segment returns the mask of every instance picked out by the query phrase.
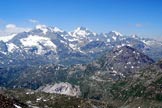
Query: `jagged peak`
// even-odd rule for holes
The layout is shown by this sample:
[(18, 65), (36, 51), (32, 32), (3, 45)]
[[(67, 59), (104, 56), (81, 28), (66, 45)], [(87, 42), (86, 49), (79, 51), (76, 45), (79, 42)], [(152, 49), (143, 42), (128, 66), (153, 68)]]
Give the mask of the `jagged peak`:
[(134, 48), (127, 45), (123, 46), (113, 49), (115, 50), (113, 51), (118, 51), (123, 50), (125, 52), (129, 51), (134, 52), (132, 51), (140, 52), (138, 50)]
[(37, 29), (47, 28), (47, 26), (42, 24), (39, 24), (34, 27)]
[(137, 34), (133, 34), (133, 35), (130, 36), (134, 38), (139, 38)]
[(36, 25), (36, 27), (35, 28), (43, 31), (44, 35), (45, 34), (49, 31), (54, 32), (65, 32), (63, 30), (57, 27), (52, 27), (44, 25)]
[(57, 27), (51, 27), (51, 29), (50, 27), (51, 31), (56, 32), (63, 32), (65, 31)]
[(77, 27), (73, 32), (69, 32), (69, 34), (75, 37), (80, 36), (86, 36), (91, 34), (95, 36), (96, 35), (98, 34), (93, 32), (92, 32), (86, 28), (84, 27)]
[(82, 27), (78, 27), (73, 31), (80, 31), (81, 30), (85, 31), (89, 30), (85, 27), (81, 26)]
[(45, 25), (43, 25), (39, 24), (38, 26), (37, 24), (35, 28), (41, 30), (42, 30), (43, 33), (46, 34), (48, 30), (47, 26)]
[(114, 31), (111, 31), (108, 33), (114, 35), (119, 36), (123, 36), (121, 33), (113, 30)]

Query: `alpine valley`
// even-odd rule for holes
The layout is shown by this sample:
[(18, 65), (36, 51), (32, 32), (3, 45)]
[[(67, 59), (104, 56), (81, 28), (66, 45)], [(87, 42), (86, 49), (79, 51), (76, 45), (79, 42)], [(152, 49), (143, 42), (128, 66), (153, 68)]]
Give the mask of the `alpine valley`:
[(45, 25), (37, 25), (35, 28), (27, 32), (23, 32), (6, 36), (0, 36), (0, 107), (3, 108), (161, 108), (162, 106), (162, 41), (158, 41), (153, 39), (139, 37), (136, 35), (127, 36), (115, 31), (111, 31), (107, 33), (96, 33), (91, 31), (84, 27), (77, 27), (74, 31), (70, 32), (65, 31), (56, 27), (49, 27)]

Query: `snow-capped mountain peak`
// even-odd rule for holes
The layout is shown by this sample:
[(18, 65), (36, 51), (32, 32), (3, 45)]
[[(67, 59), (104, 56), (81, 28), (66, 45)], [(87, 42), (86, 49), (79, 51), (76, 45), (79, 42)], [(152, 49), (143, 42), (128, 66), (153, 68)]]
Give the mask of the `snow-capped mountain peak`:
[(86, 37), (84, 36), (95, 35), (93, 36), (98, 35), (96, 33), (92, 32), (86, 28), (84, 27), (77, 27), (74, 31), (69, 33), (71, 36), (75, 37), (79, 36)]
[(36, 25), (35, 29), (41, 30), (43, 33), (44, 34), (48, 33), (47, 32), (60, 33), (64, 33), (64, 30), (61, 29), (57, 27), (51, 27), (44, 25)]
[(77, 27), (75, 31), (81, 31), (79, 30), (85, 31), (89, 30), (85, 27)]
[(47, 33), (48, 29), (46, 25), (36, 25), (36, 27), (34, 28), (41, 30), (45, 35)]
[(70, 34), (75, 37), (78, 36), (85, 36), (89, 35), (89, 32), (87, 28), (83, 27), (78, 27), (74, 30), (75, 31), (70, 33)]
[(134, 34), (130, 36), (133, 38), (140, 38), (135, 34)]
[(110, 31), (109, 34), (117, 36), (123, 36), (120, 32), (114, 31)]
[(56, 32), (64, 32), (64, 31), (57, 27), (53, 27), (52, 29), (51, 27), (51, 31)]

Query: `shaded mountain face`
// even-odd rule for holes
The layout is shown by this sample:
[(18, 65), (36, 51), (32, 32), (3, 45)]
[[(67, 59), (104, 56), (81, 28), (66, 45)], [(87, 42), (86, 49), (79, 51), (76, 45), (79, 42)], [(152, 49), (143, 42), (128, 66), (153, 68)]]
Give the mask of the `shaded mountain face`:
[[(107, 67), (111, 67), (115, 69), (116, 68), (117, 70), (118, 66), (122, 66), (118, 68), (122, 69), (123, 67), (125, 70), (123, 71), (132, 72), (130, 71), (135, 71), (137, 69), (141, 69), (141, 68), (151, 64), (155, 62), (154, 61), (146, 55), (135, 49), (131, 47), (127, 46), (123, 46), (123, 47), (118, 48), (114, 50), (102, 58), (101, 57), (101, 62), (103, 62), (102, 65), (103, 63), (103, 68), (106, 69)], [(123, 70), (118, 70), (121, 71)]]
[(160, 61), (156, 63), (151, 65), (146, 68), (141, 70), (132, 76), (130, 77), (128, 77), (124, 80), (118, 81), (117, 83), (113, 84), (112, 89), (113, 93), (117, 99), (128, 100), (129, 100), (130, 103), (134, 101), (138, 96), (139, 101), (146, 100), (146, 99), (154, 101), (155, 103), (151, 104), (155, 106), (156, 106), (155, 102), (161, 102), (162, 100), (162, 93), (161, 95), (162, 87), (162, 61)]
[(105, 52), (114, 48), (117, 48), (123, 46), (130, 46), (139, 50), (155, 60), (159, 59), (161, 57), (162, 49), (161, 51), (162, 43), (160, 42), (152, 39), (140, 38), (137, 36), (125, 36), (118, 32), (114, 31), (112, 31), (108, 33), (103, 33), (99, 34), (91, 31), (86, 28), (82, 27), (78, 27), (78, 28), (71, 32), (67, 32), (56, 27), (48, 27), (44, 25), (37, 25), (36, 28), (30, 31), (12, 35), (11, 36), (1, 37), (0, 40), (0, 54), (2, 57), (0, 58), (0, 62), (1, 66), (18, 65), (24, 65), (26, 66), (33, 65), (56, 64), (70, 65), (77, 64), (82, 64), (89, 63), (94, 60), (102, 56), (104, 51)]
[(19, 66), (21, 67), (15, 66), (14, 67), (2, 68), (0, 71), (1, 74), (0, 79), (0, 86), (11, 88), (25, 88), (36, 89), (43, 85), (48, 84), (54, 83), (60, 81), (65, 81), (67, 78), (68, 74), (66, 70), (66, 67), (58, 65), (54, 65), (50, 64), (52, 65), (39, 66), (25, 67)]
[(88, 65), (87, 69), (92, 69), (92, 71), (97, 73), (100, 74), (104, 74), (104, 75), (108, 74), (108, 76), (110, 75), (112, 77), (125, 77), (131, 75), (135, 73), (139, 70), (148, 66), (153, 63), (154, 63), (154, 61), (146, 55), (135, 49), (131, 47), (127, 46), (122, 46), (124, 47), (116, 48), (108, 53), (106, 54), (102, 57), (94, 62), (93, 62), (89, 65)]
[(60, 65), (46, 65), (42, 66), (24, 67), (15, 68), (15, 67), (0, 70), (1, 74), (0, 78), (1, 84), (2, 86), (19, 88), (20, 87), (27, 88), (36, 89), (45, 84), (49, 84), (59, 82), (57, 81), (66, 82), (71, 82), (75, 84), (78, 84), (80, 80), (86, 78), (99, 81), (106, 81), (110, 80), (115, 81), (124, 78), (128, 76), (131, 76), (135, 74), (140, 70), (154, 63), (154, 61), (150, 58), (144, 54), (137, 50), (131, 47), (127, 46), (122, 46), (124, 47), (116, 48), (108, 52), (103, 56), (101, 58), (94, 61), (88, 64), (80, 64), (67, 67)]

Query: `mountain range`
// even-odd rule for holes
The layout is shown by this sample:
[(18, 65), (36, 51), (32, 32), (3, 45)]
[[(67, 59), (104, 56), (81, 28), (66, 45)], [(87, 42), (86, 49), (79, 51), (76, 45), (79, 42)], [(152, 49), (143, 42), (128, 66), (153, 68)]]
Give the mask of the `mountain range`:
[(122, 35), (121, 33), (114, 31), (112, 31), (108, 33), (96, 33), (91, 31), (84, 27), (79, 27), (73, 31), (71, 32), (67, 32), (56, 27), (48, 27), (44, 25), (37, 25), (35, 28), (28, 32), (26, 32), (15, 34), (9, 35), (11, 36), (0, 37), (0, 56), (1, 54), (0, 62), (1, 66), (18, 65), (23, 65), (27, 66), (30, 65), (53, 64), (71, 65), (76, 64), (84, 64), (89, 63), (94, 60), (102, 56), (104, 51), (105, 52), (122, 46), (129, 46), (134, 48), (142, 52), (147, 55), (151, 58), (156, 61), (160, 58), (161, 58), (162, 48), (161, 50), (162, 44), (162, 42), (152, 39), (141, 38), (135, 35), (129, 36)]
[[(65, 107), (70, 108), (74, 107), (89, 108), (134, 108), (161, 107), (162, 96), (161, 93), (162, 89), (161, 80), (162, 64), (161, 60), (162, 56), (162, 42), (152, 39), (142, 38), (135, 35), (129, 36), (122, 35), (121, 33), (114, 31), (107, 33), (96, 33), (91, 31), (84, 27), (79, 27), (71, 32), (67, 32), (56, 27), (48, 27), (44, 25), (37, 25), (36, 28), (30, 31), (11, 35), (0, 38), (0, 65), (1, 63), (0, 72), (0, 90), (5, 96), (0, 96), (1, 99), (6, 97), (6, 101), (10, 103), (14, 107), (15, 105), (24, 107), (35, 108), (63, 108)], [(22, 100), (15, 103), (14, 99)]]

